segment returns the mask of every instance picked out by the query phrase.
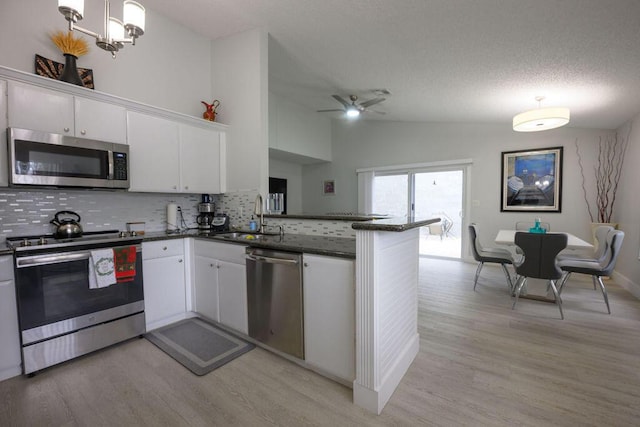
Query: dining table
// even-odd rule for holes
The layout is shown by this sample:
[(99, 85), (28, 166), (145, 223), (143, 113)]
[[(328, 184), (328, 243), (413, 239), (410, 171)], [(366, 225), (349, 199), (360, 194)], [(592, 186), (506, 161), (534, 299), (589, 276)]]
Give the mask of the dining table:
[[(588, 250), (593, 250), (594, 246), (590, 243), (570, 233), (562, 232), (548, 232), (549, 234), (558, 233), (566, 234), (568, 238), (565, 251)], [(516, 232), (528, 232), (522, 230), (500, 229), (497, 234), (494, 240), (496, 244), (515, 247), (515, 238)], [(529, 293), (528, 285), (525, 285), (519, 298), (531, 299), (546, 302), (555, 303), (555, 299), (547, 288), (547, 295), (541, 295)]]
[[(566, 234), (568, 238), (567, 243), (567, 249), (572, 250), (588, 250), (594, 248), (592, 244), (588, 242), (583, 240), (576, 236), (572, 234), (564, 232), (548, 232), (551, 233), (559, 233)], [(527, 232), (522, 230), (500, 229), (497, 234), (495, 238), (495, 243), (500, 245), (504, 245), (515, 246), (514, 240), (516, 232)]]

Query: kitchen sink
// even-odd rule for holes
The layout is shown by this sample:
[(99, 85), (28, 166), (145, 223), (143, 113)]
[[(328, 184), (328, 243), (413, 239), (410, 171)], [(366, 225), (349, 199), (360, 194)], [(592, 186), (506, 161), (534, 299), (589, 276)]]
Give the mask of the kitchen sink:
[(265, 235), (252, 233), (234, 232), (229, 232), (231, 233), (226, 233), (219, 236), (226, 239), (254, 240), (256, 240), (261, 239), (265, 237)]

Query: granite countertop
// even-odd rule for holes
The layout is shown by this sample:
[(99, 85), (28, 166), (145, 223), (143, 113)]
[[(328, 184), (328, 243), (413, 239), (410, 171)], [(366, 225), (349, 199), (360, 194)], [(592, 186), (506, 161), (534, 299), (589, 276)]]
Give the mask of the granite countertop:
[(356, 239), (337, 237), (295, 234), (275, 235), (258, 235), (249, 231), (236, 231), (240, 235), (236, 237), (230, 237), (230, 233), (203, 234), (196, 230), (189, 230), (181, 233), (148, 232), (143, 235), (143, 241), (152, 241), (191, 237), (200, 239), (220, 241), (230, 243), (240, 243), (248, 246), (268, 249), (310, 253), (314, 254), (354, 259), (356, 255)]
[(354, 222), (351, 227), (356, 230), (375, 231), (379, 231), (400, 232), (434, 223), (440, 222), (441, 218), (427, 218), (405, 217), (397, 217), (393, 218), (381, 219), (362, 222)]
[(286, 214), (282, 215), (272, 214), (265, 214), (264, 218), (283, 219), (299, 219), (314, 220), (355, 221), (369, 221), (373, 219), (378, 219), (389, 218), (389, 216), (385, 215), (349, 213), (336, 213), (334, 214)]

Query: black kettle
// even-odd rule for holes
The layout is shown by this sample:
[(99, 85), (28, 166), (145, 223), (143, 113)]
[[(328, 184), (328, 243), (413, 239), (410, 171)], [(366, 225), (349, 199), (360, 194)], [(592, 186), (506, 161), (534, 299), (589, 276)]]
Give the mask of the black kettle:
[[(60, 211), (55, 214), (54, 219), (49, 222), (57, 227), (54, 233), (54, 238), (59, 239), (81, 237), (83, 230), (79, 223), (81, 219), (79, 215), (72, 211)], [(77, 217), (76, 219), (66, 218), (58, 218), (65, 215)]]

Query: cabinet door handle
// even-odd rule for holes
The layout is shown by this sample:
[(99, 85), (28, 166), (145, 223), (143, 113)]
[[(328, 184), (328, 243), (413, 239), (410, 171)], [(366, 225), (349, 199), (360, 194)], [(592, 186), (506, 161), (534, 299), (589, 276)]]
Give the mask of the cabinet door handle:
[(86, 130), (81, 130), (80, 134), (81, 133), (83, 135), (87, 134), (86, 133)]
[(165, 250), (166, 252), (167, 248), (166, 246), (162, 248), (164, 249), (162, 250)]
[(184, 261), (181, 259), (179, 259), (179, 263), (182, 263)]
[(309, 265), (309, 264), (305, 262), (303, 265), (305, 266), (303, 267), (308, 267)]
[(172, 187), (175, 191), (177, 188), (177, 186), (175, 185)]
[(212, 263), (211, 262), (210, 267), (214, 267), (214, 264)]
[(69, 132), (70, 128), (66, 127), (64, 128), (64, 132)]
[(186, 191), (187, 190), (190, 188), (187, 186), (184, 187)]

